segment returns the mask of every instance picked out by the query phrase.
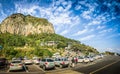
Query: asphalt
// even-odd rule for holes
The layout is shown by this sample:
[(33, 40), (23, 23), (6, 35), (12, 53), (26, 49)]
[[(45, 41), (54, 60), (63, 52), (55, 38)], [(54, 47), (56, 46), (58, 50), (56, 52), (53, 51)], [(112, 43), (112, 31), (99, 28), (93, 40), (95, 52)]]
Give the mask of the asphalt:
[(120, 61), (120, 57), (112, 56), (108, 56), (110, 57), (103, 58), (105, 59), (92, 65), (87, 66), (78, 68), (74, 68), (73, 70), (79, 72), (79, 73), (88, 74), (120, 74), (119, 70), (120, 72), (119, 68), (120, 70), (120, 64), (119, 59)]
[(120, 61), (116, 62), (114, 64), (110, 64), (110, 65), (102, 69), (97, 71), (94, 73), (92, 74), (120, 74)]

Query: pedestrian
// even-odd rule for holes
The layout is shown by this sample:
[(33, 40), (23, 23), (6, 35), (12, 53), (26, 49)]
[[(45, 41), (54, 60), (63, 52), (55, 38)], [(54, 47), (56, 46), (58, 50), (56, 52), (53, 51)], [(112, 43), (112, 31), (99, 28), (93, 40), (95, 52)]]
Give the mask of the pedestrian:
[(76, 56), (75, 58), (74, 61), (75, 59), (75, 64), (77, 64), (78, 60), (78, 58)]
[(69, 68), (70, 67), (72, 63), (71, 59), (72, 61), (72, 57), (68, 57), (69, 64)]
[(72, 61), (72, 67), (76, 66), (75, 65), (75, 63), (74, 56), (71, 61)]

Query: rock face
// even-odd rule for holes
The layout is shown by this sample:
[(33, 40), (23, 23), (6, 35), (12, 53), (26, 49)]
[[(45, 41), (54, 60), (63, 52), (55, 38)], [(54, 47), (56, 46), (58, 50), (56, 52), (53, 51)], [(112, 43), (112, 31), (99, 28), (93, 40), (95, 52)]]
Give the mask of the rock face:
[(8, 17), (4, 20), (2, 22), (0, 26), (0, 32), (3, 33), (7, 33), (5, 32), (13, 34), (25, 35), (26, 36), (30, 34), (34, 34), (47, 33), (55, 33), (53, 26), (50, 22), (47, 22), (49, 21), (43, 18), (39, 18), (28, 15), (26, 16), (22, 14), (18, 13), (19, 14), (14, 14)]

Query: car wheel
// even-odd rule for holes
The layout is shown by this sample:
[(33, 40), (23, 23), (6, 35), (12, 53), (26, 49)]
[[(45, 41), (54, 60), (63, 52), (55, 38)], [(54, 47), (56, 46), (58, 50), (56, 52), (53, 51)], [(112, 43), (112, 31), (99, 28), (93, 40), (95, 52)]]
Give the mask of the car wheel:
[(54, 70), (57, 68), (53, 67)]
[(60, 69), (61, 68), (64, 66), (60, 65)]
[(70, 68), (70, 65), (68, 63), (67, 67)]
[(39, 65), (40, 68), (43, 68), (41, 67), (43, 66)]
[(8, 71), (11, 72), (11, 70)]
[(43, 69), (46, 70), (46, 68), (47, 67), (43, 66)]

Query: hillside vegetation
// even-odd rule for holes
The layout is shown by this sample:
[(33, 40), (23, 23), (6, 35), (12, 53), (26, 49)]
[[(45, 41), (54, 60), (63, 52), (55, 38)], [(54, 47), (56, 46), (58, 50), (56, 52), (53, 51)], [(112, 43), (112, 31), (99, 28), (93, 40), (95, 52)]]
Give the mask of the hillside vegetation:
[[(4, 34), (0, 34), (0, 45), (3, 47), (1, 51), (0, 52), (1, 53), (0, 56), (8, 57), (9, 58), (18, 57), (22, 56), (22, 57), (26, 56), (31, 57), (36, 56), (34, 55), (41, 57), (49, 57), (47, 56), (51, 57), (54, 53), (59, 52), (61, 52), (61, 55), (63, 51), (64, 53), (65, 47), (68, 47), (68, 43), (71, 43), (71, 48), (67, 50), (81, 51), (81, 52), (86, 54), (90, 52), (97, 53), (97, 50), (89, 46), (87, 46), (84, 44), (82, 44), (78, 41), (66, 38), (57, 34), (50, 34), (44, 33), (40, 34), (30, 35), (26, 36), (20, 35), (15, 34), (15, 35), (8, 33), (2, 33)], [(48, 46), (46, 43), (50, 41), (52, 41), (56, 42), (56, 45)]]

